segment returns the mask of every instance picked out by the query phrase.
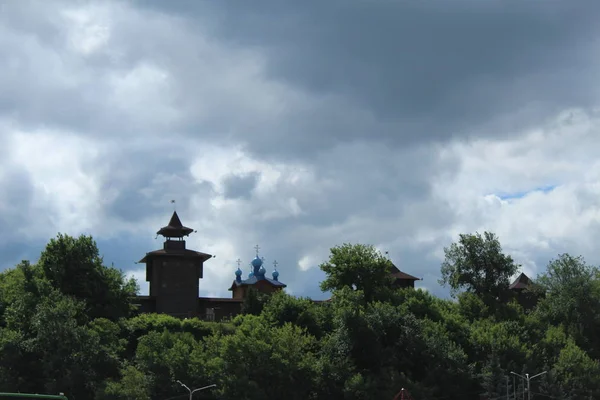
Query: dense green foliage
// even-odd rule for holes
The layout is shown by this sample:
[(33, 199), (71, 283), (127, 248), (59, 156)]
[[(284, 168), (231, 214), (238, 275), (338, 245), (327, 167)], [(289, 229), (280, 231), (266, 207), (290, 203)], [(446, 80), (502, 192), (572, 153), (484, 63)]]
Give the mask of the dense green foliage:
[(268, 297), (252, 291), (243, 307), (243, 314), (228, 322), (210, 322), (193, 319), (182, 320), (158, 314), (135, 315), (128, 300), (138, 288), (117, 269), (104, 266), (93, 239), (85, 236), (77, 238), (60, 235), (49, 243), (35, 266), (25, 261), (0, 274), (0, 390), (5, 391), (64, 393), (74, 400), (89, 399), (140, 400), (188, 397), (178, 380), (193, 388), (215, 383), (217, 387), (194, 395), (199, 399), (391, 399), (403, 387), (416, 399), (479, 399), (482, 394), (492, 399), (523, 393), (523, 380), (509, 372), (521, 375), (549, 372), (531, 381), (532, 398), (585, 399), (600, 398), (600, 272), (580, 258), (565, 254), (550, 262), (527, 295), (538, 299), (536, 305), (523, 307), (520, 298), (508, 289), (509, 280), (520, 268), (502, 250), (496, 235), (461, 235), (459, 241), (446, 249), (446, 259), (442, 265), (442, 281), (451, 287), (455, 300), (439, 299), (422, 290), (393, 289), (388, 278), (391, 263), (371, 246), (346, 244), (332, 249), (330, 259), (321, 266), (328, 276), (321, 287), (334, 292), (331, 301), (319, 303), (279, 293)]

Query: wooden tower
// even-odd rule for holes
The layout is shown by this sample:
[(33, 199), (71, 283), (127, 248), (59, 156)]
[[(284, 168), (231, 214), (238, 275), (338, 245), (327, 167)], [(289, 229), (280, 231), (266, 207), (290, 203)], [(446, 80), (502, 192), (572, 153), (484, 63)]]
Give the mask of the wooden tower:
[(212, 255), (187, 249), (184, 237), (195, 231), (193, 229), (183, 226), (176, 212), (174, 212), (167, 226), (160, 229), (157, 234), (166, 238), (162, 249), (149, 252), (139, 263), (146, 263), (146, 280), (149, 284), (149, 297), (153, 299), (155, 312), (167, 314), (178, 317), (194, 317), (198, 315), (199, 280), (203, 275), (203, 263), (212, 257)]

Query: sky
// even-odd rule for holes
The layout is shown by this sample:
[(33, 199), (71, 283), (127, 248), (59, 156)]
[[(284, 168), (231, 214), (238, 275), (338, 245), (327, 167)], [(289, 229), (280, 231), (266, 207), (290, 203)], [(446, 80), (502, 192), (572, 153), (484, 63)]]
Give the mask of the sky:
[(0, 269), (10, 268), (23, 259), (36, 261), (48, 240), (60, 233), (94, 236), (107, 265), (113, 264), (139, 280), (142, 293), (147, 293), (142, 256), (163, 246), (155, 231), (167, 224), (175, 206), (183, 224), (198, 230), (187, 239), (188, 247), (217, 256), (205, 263), (200, 295), (226, 297), (240, 257), (245, 277), (257, 243), (270, 273), (275, 260), (288, 293), (322, 299), (319, 264), (327, 260), (331, 247), (345, 243), (365, 243), (387, 252), (399, 269), (423, 279), (416, 286), (445, 297), (449, 291), (438, 284), (444, 251), (461, 233), (496, 232), (504, 249), (532, 277), (544, 271), (549, 260), (564, 252), (583, 256), (591, 264), (600, 264), (600, 248), (595, 244), (600, 230), (600, 24), (600, 2), (583, 0), (566, 2), (445, 0), (418, 2), (386, 0), (225, 1), (175, 0), (120, 1), (0, 0)]

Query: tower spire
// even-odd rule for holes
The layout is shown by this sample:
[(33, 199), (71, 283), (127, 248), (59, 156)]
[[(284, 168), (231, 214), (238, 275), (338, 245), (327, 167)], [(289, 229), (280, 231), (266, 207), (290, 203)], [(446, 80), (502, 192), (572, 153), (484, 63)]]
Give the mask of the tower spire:
[(273, 262), (274, 268), (274, 272), (273, 270), (272, 276), (273, 280), (278, 281), (279, 273), (277, 270), (277, 267), (278, 263), (275, 259)]
[(180, 218), (175, 210), (167, 226), (161, 228), (157, 233), (157, 235), (161, 235), (168, 239), (173, 238), (177, 238), (181, 239), (185, 236), (187, 236), (195, 230), (191, 228), (182, 225)]
[(263, 274), (260, 273), (265, 269), (261, 268), (264, 262), (264, 256), (262, 259), (259, 255), (259, 250), (260, 248), (258, 244), (254, 247), (256, 251), (256, 255), (255, 257), (251, 262), (251, 264), (253, 268), (253, 275), (258, 278), (260, 278)]

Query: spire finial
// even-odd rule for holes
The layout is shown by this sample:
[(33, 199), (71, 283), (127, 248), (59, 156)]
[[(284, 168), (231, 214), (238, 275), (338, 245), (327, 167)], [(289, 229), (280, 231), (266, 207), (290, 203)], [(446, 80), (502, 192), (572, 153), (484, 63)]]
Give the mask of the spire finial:
[(258, 259), (259, 254), (259, 250), (260, 248), (258, 244), (254, 247), (256, 251), (256, 256)]
[(173, 210), (176, 211), (176, 204), (175, 206), (176, 201), (173, 199), (171, 200), (170, 201), (170, 202), (173, 206)]
[(278, 263), (275, 259), (273, 262), (274, 267), (274, 271), (272, 272), (272, 276), (273, 280), (278, 281), (279, 273), (277, 270), (277, 267)]
[(236, 261), (236, 262), (238, 266), (239, 269), (240, 266), (242, 261), (240, 261), (242, 260), (238, 258)]

